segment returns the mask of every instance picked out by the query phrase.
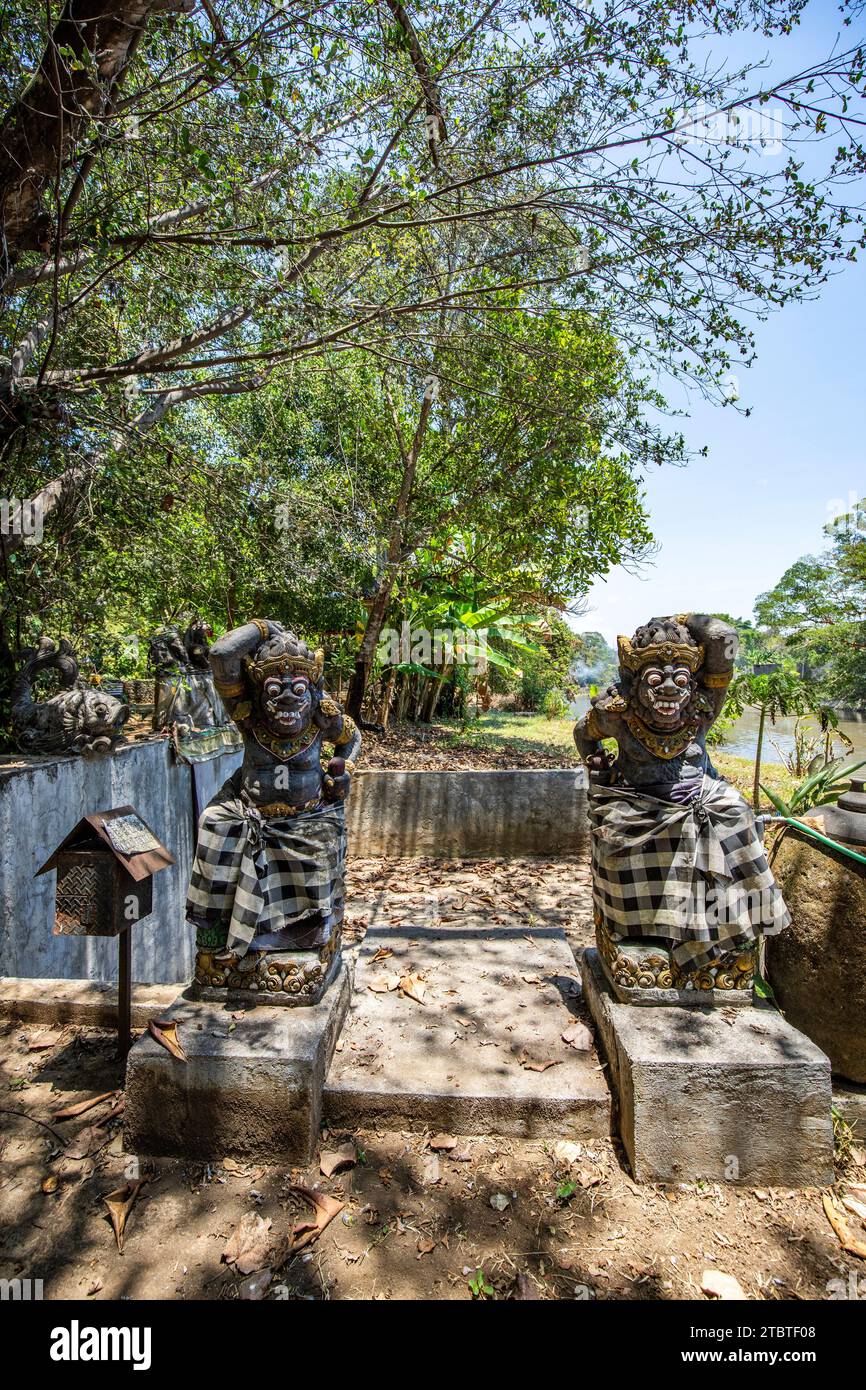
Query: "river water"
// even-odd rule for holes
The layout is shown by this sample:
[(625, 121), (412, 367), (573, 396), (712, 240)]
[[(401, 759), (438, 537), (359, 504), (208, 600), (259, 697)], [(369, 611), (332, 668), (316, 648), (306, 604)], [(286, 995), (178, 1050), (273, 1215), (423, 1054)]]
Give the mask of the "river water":
[[(756, 711), (748, 711), (732, 725), (720, 748), (731, 754), (753, 760), (756, 751), (759, 717)], [(767, 720), (761, 761), (782, 764), (781, 752), (788, 753), (793, 747), (794, 718), (784, 718), (771, 725)], [(854, 752), (851, 757), (866, 758), (866, 718), (862, 721), (840, 720), (839, 729), (848, 736), (854, 746)], [(571, 707), (576, 719), (589, 708), (589, 696), (581, 694)], [(837, 745), (837, 750), (840, 754), (844, 751)]]

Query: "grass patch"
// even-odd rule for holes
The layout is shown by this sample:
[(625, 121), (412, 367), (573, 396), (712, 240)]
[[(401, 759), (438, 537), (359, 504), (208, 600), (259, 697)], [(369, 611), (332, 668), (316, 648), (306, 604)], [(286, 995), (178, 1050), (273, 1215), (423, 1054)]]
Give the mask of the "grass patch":
[(546, 753), (560, 752), (564, 766), (579, 763), (572, 733), (575, 721), (572, 717), (550, 719), (539, 713), (518, 713), (492, 711), (464, 724), (458, 720), (438, 719), (435, 725), (446, 731), (445, 746), (494, 751), (511, 747), (525, 752), (542, 751)]
[[(728, 779), (741, 793), (751, 806), (754, 774), (754, 764), (752, 760), (730, 754), (719, 748), (712, 748), (711, 759), (718, 772)], [(794, 789), (795, 780), (782, 764), (762, 762), (761, 781), (778, 796), (787, 800)], [(767, 797), (762, 795), (760, 806), (762, 811), (775, 813), (775, 809)]]

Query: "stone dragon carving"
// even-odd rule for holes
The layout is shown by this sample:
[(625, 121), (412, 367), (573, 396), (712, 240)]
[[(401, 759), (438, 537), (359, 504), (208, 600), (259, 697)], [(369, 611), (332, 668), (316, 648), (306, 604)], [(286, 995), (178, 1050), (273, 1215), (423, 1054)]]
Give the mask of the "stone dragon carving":
[[(25, 662), (14, 683), (12, 693), (12, 730), (19, 747), (28, 753), (49, 753), (66, 752), (90, 755), (111, 752), (123, 735), (123, 726), (129, 716), (129, 706), (100, 689), (89, 686), (80, 678), (78, 661), (72, 645), (64, 638), (58, 645), (44, 636), (25, 656)], [(38, 676), (49, 670), (57, 671), (59, 689), (46, 700), (34, 700), (33, 689)]]

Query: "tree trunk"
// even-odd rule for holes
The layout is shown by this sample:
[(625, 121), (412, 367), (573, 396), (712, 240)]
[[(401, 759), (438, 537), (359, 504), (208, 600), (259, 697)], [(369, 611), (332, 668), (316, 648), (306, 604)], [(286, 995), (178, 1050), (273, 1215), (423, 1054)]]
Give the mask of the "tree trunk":
[(396, 667), (392, 667), (390, 671), (385, 685), (379, 713), (379, 721), (383, 729), (387, 729), (392, 705), (397, 673)]
[(380, 582), (370, 608), (364, 634), (349, 684), (346, 702), (346, 712), (357, 721), (361, 720), (364, 700), (374, 662), (375, 654), (385, 619), (396, 575), (386, 570)]
[(405, 522), (407, 517), (419, 457), (426, 433), (432, 402), (427, 394), (423, 398), (411, 446), (406, 448), (388, 387), (386, 382), (384, 388), (391, 410), (393, 426), (403, 463), (403, 476), (389, 533), (387, 561), (368, 613), (368, 618), (348, 692), (346, 706), (347, 713), (356, 721), (361, 722), (363, 705), (377, 647), (395, 582), (406, 557), (403, 552)]
[[(18, 99), (7, 110), (0, 125), (0, 210), (6, 255), (12, 263), (21, 251), (38, 247), (49, 252), (54, 233), (50, 217), (42, 202), (43, 193), (73, 149), (74, 144), (86, 122), (104, 114), (114, 86), (155, 7), (154, 0), (67, 0), (33, 77)], [(185, 0), (160, 0), (161, 12), (191, 8)]]

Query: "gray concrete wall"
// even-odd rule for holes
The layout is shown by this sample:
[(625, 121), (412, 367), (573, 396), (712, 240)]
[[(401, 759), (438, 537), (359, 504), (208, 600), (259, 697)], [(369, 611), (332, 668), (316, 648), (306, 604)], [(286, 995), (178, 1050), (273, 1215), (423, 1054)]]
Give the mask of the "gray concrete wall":
[[(166, 740), (124, 744), (109, 758), (86, 760), (80, 758), (30, 759), (22, 766), (0, 766), (0, 975), (39, 978), (115, 980), (118, 948), (115, 940), (53, 936), (55, 874), (34, 878), (36, 872), (83, 815), (125, 804), (133, 805), (178, 861), (154, 876), (154, 914), (132, 929), (134, 980), (168, 984), (191, 976), (194, 958), (192, 931), (185, 923), (184, 906), (194, 847), (192, 768), (176, 761)], [(207, 765), (208, 779), (218, 786), (238, 765), (239, 753), (226, 753)]]
[(582, 853), (586, 845), (588, 833), (584, 771), (577, 768), (545, 770), (393, 771), (359, 770), (347, 808), (351, 852), (356, 854), (422, 857), (551, 856)]
[[(108, 759), (30, 759), (18, 766), (0, 765), (0, 977), (115, 980), (118, 950), (115, 940), (53, 936), (55, 875), (33, 876), (83, 815), (123, 804), (133, 805), (175, 856), (177, 863), (154, 877), (154, 912), (133, 930), (133, 979), (157, 984), (178, 982), (193, 974), (193, 934), (185, 922), (184, 906), (195, 842), (192, 768), (176, 762), (166, 740), (126, 744)], [(583, 852), (587, 834), (584, 773), (576, 770), (415, 772), (360, 770), (347, 806), (351, 854), (362, 855), (461, 857), (558, 855)], [(205, 803), (238, 764), (239, 754), (230, 752), (199, 766), (201, 800)]]

